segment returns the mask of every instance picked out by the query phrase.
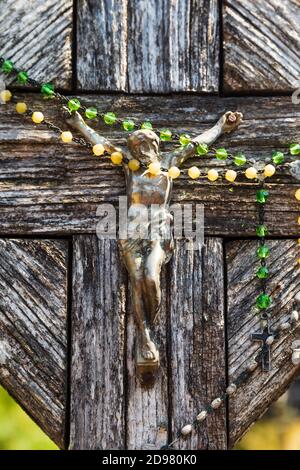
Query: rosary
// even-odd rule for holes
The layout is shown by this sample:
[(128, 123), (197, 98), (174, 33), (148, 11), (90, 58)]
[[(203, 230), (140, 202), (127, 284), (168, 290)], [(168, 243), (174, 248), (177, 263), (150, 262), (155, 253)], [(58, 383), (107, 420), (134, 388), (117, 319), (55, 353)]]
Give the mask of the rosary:
[[(268, 228), (265, 222), (265, 207), (270, 197), (270, 192), (265, 183), (266, 179), (272, 177), (279, 168), (288, 168), (294, 178), (300, 179), (300, 143), (292, 143), (287, 152), (274, 151), (271, 157), (261, 164), (252, 160), (250, 167), (245, 155), (239, 153), (234, 155), (223, 148), (214, 148), (213, 143), (220, 135), (234, 131), (243, 119), (241, 113), (229, 111), (222, 116), (214, 127), (199, 136), (192, 137), (186, 133), (174, 134), (168, 129), (156, 129), (149, 120), (140, 121), (129, 119), (120, 119), (112, 112), (100, 113), (95, 106), (86, 108), (77, 98), (69, 98), (57, 92), (52, 84), (48, 83), (41, 84), (30, 78), (26, 72), (18, 70), (11, 61), (0, 58), (1, 71), (5, 74), (13, 74), (19, 83), (39, 87), (43, 96), (49, 99), (55, 98), (64, 104), (68, 124), (81, 133), (83, 137), (74, 136), (69, 130), (63, 130), (46, 120), (42, 112), (30, 109), (25, 102), (16, 102), (16, 112), (30, 117), (36, 125), (42, 124), (59, 134), (62, 142), (66, 144), (74, 142), (87, 148), (96, 156), (103, 158), (109, 156), (113, 165), (122, 166), (126, 176), (127, 192), (134, 202), (145, 202), (141, 197), (142, 189), (149, 187), (149, 200), (154, 192), (161, 193), (167, 202), (164, 207), (159, 209), (158, 215), (162, 221), (160, 227), (164, 231), (169, 221), (168, 204), (170, 199), (173, 180), (186, 173), (193, 180), (205, 178), (212, 183), (222, 178), (234, 185), (239, 175), (243, 175), (249, 180), (258, 181), (255, 197), (258, 217), (256, 231), (258, 242), (256, 254), (258, 266), (255, 274), (260, 286), (260, 293), (256, 298), (254, 308), (260, 322), (260, 330), (251, 333), (251, 340), (260, 344), (260, 348), (256, 356), (226, 389), (220, 396), (216, 397), (200, 411), (192, 423), (188, 423), (179, 430), (175, 439), (162, 448), (169, 449), (180, 439), (197, 430), (203, 421), (236, 393), (237, 389), (246, 382), (259, 366), (265, 374), (272, 370), (271, 354), (272, 344), (299, 323), (300, 291), (295, 297), (289, 320), (276, 327), (272, 327), (271, 314), (272, 299), (268, 292), (268, 278), (270, 274), (268, 264), (270, 249), (267, 244)], [(151, 337), (151, 329), (160, 307), (160, 272), (162, 264), (167, 263), (172, 255), (172, 240), (163, 240), (159, 237), (146, 243), (140, 239), (120, 240), (119, 247), (131, 280), (133, 308), (139, 332), (137, 341), (136, 366), (142, 386), (152, 386), (159, 368), (159, 352)], [(80, 112), (90, 121), (100, 119), (107, 125), (120, 125), (128, 134), (127, 149), (123, 150), (98, 134), (85, 123)], [(197, 166), (181, 169), (181, 163), (196, 155), (228, 162), (233, 168), (221, 170), (210, 169), (203, 175)], [(300, 363), (300, 341), (295, 341), (292, 345), (292, 363), (297, 367)], [(176, 149), (171, 152), (158, 153), (159, 141), (176, 143)], [(6, 89), (0, 92), (0, 101), (7, 104), (12, 98), (12, 93)], [(300, 188), (295, 191), (295, 198), (300, 202)], [(136, 263), (137, 259), (144, 260), (141, 267)], [(132, 203), (128, 210), (130, 220), (130, 211), (136, 205)], [(152, 253), (145, 259), (145, 250)], [(300, 256), (296, 264), (300, 266)], [(148, 294), (138, 294), (142, 290)], [(300, 216), (296, 222), (300, 225)]]

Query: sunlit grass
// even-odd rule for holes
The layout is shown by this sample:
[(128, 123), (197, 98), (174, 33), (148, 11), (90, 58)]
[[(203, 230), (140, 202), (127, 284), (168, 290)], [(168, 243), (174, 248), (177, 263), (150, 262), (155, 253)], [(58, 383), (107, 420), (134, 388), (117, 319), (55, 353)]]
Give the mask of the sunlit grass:
[(53, 450), (58, 448), (33, 421), (28, 416), (15, 402), (1, 386), (0, 389), (0, 450)]

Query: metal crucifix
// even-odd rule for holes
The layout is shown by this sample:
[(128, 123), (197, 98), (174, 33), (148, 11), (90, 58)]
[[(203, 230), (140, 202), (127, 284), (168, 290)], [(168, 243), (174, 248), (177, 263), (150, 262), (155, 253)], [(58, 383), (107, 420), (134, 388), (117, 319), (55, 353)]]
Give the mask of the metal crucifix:
[[(159, 352), (153, 340), (152, 328), (159, 311), (161, 303), (161, 295), (160, 276), (162, 265), (168, 262), (172, 256), (173, 242), (169, 228), (172, 217), (169, 208), (172, 190), (172, 179), (168, 174), (168, 169), (173, 166), (179, 167), (184, 161), (195, 156), (195, 145), (202, 144), (211, 145), (224, 133), (229, 133), (236, 130), (242, 120), (242, 114), (228, 111), (224, 114), (213, 127), (196, 137), (192, 142), (185, 146), (169, 152), (160, 153), (159, 148), (160, 139), (156, 133), (151, 130), (138, 130), (129, 135), (126, 148), (117, 147), (111, 142), (88, 126), (77, 112), (73, 114), (67, 122), (76, 129), (93, 145), (101, 143), (107, 152), (111, 153), (117, 151), (121, 151), (126, 158), (138, 160), (143, 166), (136, 171), (130, 171), (127, 164), (123, 164), (126, 182), (128, 201), (128, 225), (135, 229), (137, 205), (142, 205), (153, 211), (153, 204), (157, 207), (155, 213), (151, 212), (151, 224), (156, 223), (157, 228), (150, 227), (151, 231), (151, 239), (129, 237), (124, 240), (119, 240), (120, 251), (130, 277), (131, 285), (132, 304), (138, 329), (138, 333), (136, 353), (136, 368), (142, 384), (149, 386), (153, 384), (159, 365)], [(161, 166), (161, 172), (154, 176), (147, 170), (147, 166), (154, 162), (159, 162)]]
[(262, 342), (262, 346), (257, 358), (261, 364), (261, 369), (265, 372), (269, 372), (272, 370), (271, 355), (271, 346), (276, 338), (276, 333), (272, 332), (270, 328), (268, 321), (266, 325), (260, 333), (255, 333), (251, 334), (251, 339), (254, 341), (258, 341)]

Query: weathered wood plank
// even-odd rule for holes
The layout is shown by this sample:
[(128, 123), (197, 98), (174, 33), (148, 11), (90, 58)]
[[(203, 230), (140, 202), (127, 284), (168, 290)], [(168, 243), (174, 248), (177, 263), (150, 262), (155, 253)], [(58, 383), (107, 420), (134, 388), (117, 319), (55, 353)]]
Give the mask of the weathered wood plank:
[(218, 91), (219, 71), (219, 37), (218, 2), (214, 0), (205, 1), (199, 0), (186, 1), (160, 0), (142, 1), (129, 1), (128, 71), (129, 83), (129, 91), (134, 92), (207, 91)]
[(118, 2), (110, 0), (81, 0), (78, 5), (78, 42), (77, 49), (78, 81), (80, 88), (94, 90), (126, 90), (135, 93), (145, 92), (196, 91), (218, 91), (219, 57), (219, 29), (218, 4), (217, 0), (177, 0), (123, 0)]
[[(219, 31), (220, 13), (218, 4), (218, 0), (191, 0), (190, 30), (190, 42), (189, 46), (190, 62), (190, 80), (189, 91), (215, 92), (219, 92), (219, 81), (220, 65), (219, 61), (220, 53), (220, 39)], [(172, 89), (175, 91), (187, 91), (180, 87), (180, 76), (177, 85), (177, 89)], [(187, 51), (182, 50), (183, 55), (187, 54)]]
[(126, 90), (127, 70), (127, 0), (79, 0), (77, 8), (78, 15), (77, 20), (77, 80), (79, 89), (103, 90), (108, 91), (115, 90), (122, 91)]
[(167, 366), (168, 362), (167, 351), (168, 332), (167, 315), (166, 280), (166, 273), (164, 269), (161, 277), (162, 285), (162, 303), (161, 310), (158, 316), (156, 324), (153, 330), (153, 337), (160, 353), (160, 369), (155, 383), (152, 388), (146, 388), (142, 387), (136, 375), (135, 364), (135, 346), (137, 329), (132, 311), (128, 319), (127, 332), (127, 390), (126, 394), (127, 398), (127, 448), (135, 450), (142, 449), (160, 449), (168, 441), (168, 371)]
[(225, 91), (241, 91), (245, 92), (254, 91), (289, 91), (298, 87), (300, 60), (299, 54), (300, 44), (299, 30), (300, 16), (299, 0), (287, 0), (283, 2), (279, 0), (270, 0), (266, 2), (262, 0), (227, 0), (223, 4), (224, 56), (224, 85)]
[(65, 442), (66, 384), (67, 380), (67, 278), (68, 242), (61, 240), (16, 240), (0, 239), (0, 371), (0, 382), (42, 429), (63, 449)]
[[(62, 145), (57, 135), (41, 126), (33, 127), (31, 120), (13, 112), (13, 104), (0, 107), (0, 160), (1, 164), (0, 185), (1, 200), (0, 221), (2, 233), (38, 233), (51, 232), (56, 234), (94, 231), (97, 220), (96, 209), (100, 202), (117, 202), (119, 196), (126, 194), (122, 169), (112, 166), (106, 158), (96, 159), (87, 150), (76, 145)], [(245, 121), (234, 135), (223, 137), (217, 145), (224, 145), (234, 152), (244, 151), (248, 157), (257, 159), (269, 157), (273, 149), (285, 149), (289, 143), (300, 139), (299, 123), (300, 107), (292, 104), (289, 98), (236, 98), (189, 97), (181, 96), (165, 97), (163, 109), (159, 97), (139, 97), (85, 96), (80, 98), (87, 106), (96, 103), (100, 110), (113, 109), (120, 117), (128, 115), (140, 119), (147, 115), (158, 127), (169, 126), (177, 131), (184, 130), (193, 133), (209, 127), (226, 109), (237, 109), (244, 112)], [(230, 185), (224, 183), (210, 184), (205, 180), (193, 181), (183, 176), (174, 183), (173, 202), (204, 202), (206, 211), (206, 233), (216, 235), (253, 235), (256, 221), (255, 184), (240, 180), (242, 184), (234, 185), (234, 192), (229, 192)], [(298, 227), (296, 221), (299, 209), (294, 196), (294, 181), (286, 172), (277, 178), (272, 178), (270, 203), (266, 209), (272, 235), (298, 235)], [(125, 133), (119, 128), (98, 123), (96, 127), (116, 142), (124, 143)], [(46, 113), (46, 117), (66, 129), (60, 114), (60, 107), (54, 100)], [(43, 109), (43, 103), (36, 95), (26, 95), (26, 99), (34, 109)], [(224, 167), (224, 163), (196, 159), (201, 166)], [(20, 99), (24, 99), (24, 95), (19, 95)]]
[(120, 265), (116, 242), (108, 240), (98, 240), (96, 236), (78, 236), (74, 238), (73, 269), (72, 346), (71, 371), (71, 402), (70, 449), (124, 449), (125, 440), (124, 358), (125, 300), (126, 279)]
[[(260, 293), (259, 282), (255, 275), (258, 263), (255, 253), (258, 245), (257, 241), (241, 240), (227, 242), (226, 247), (228, 291), (228, 310), (229, 382), (233, 381), (237, 376), (255, 356), (259, 348), (259, 344), (250, 340), (250, 333), (260, 330), (259, 320), (252, 310), (256, 296)], [(229, 404), (229, 444), (231, 448), (239, 440), (248, 429), (267, 409), (269, 405), (283, 394), (299, 370), (291, 362), (291, 345), (293, 340), (299, 338), (299, 325), (275, 342), (273, 348), (273, 369), (271, 373), (262, 373), (258, 368), (254, 373), (249, 381), (242, 386)], [(268, 283), (268, 291), (273, 299), (274, 305), (272, 312), (272, 325), (275, 326), (287, 321), (292, 310), (294, 297), (300, 291), (299, 276), (299, 269), (296, 262), (299, 257), (299, 247), (295, 240), (276, 240), (266, 242), (272, 251), (268, 263), (271, 274)]]
[[(170, 291), (169, 306), (170, 310), (171, 366), (170, 389), (173, 439), (183, 425), (193, 422), (198, 413), (215, 398), (220, 396), (226, 384), (224, 314), (223, 246), (221, 239), (214, 239), (208, 238), (202, 250), (192, 251), (187, 251), (184, 242), (177, 243), (175, 255), (170, 263)], [(225, 449), (227, 445), (226, 430), (226, 409), (222, 407), (201, 424), (198, 432), (194, 432), (190, 438), (178, 442), (174, 447), (182, 449)]]
[[(1, 50), (1, 56), (11, 59), (19, 69), (27, 71), (31, 77), (41, 82), (51, 82), (68, 90), (71, 86), (72, 76), (72, 47), (71, 40), (73, 16), (73, 0), (31, 0), (30, 2), (22, 0), (5, 0), (2, 5), (1, 10), (0, 38)], [(12, 80), (5, 75), (5, 79), (9, 84)]]

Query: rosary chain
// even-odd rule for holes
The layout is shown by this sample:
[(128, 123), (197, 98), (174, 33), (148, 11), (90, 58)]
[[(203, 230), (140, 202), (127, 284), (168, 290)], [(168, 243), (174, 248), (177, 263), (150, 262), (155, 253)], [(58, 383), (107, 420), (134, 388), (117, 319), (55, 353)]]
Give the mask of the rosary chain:
[[(70, 98), (54, 90), (52, 96), (57, 98), (59, 100), (64, 103), (68, 103)], [(27, 83), (34, 87), (40, 88), (43, 84), (28, 76)], [(172, 138), (169, 142), (175, 141), (175, 142), (179, 141), (180, 135), (177, 133), (172, 133)], [(145, 121), (141, 121), (134, 118), (134, 122), (136, 126), (141, 127)], [(106, 113), (104, 112), (100, 112), (97, 108), (97, 116), (104, 118)], [(13, 66), (13, 71), (17, 76), (21, 71), (21, 70)], [(80, 103), (80, 107), (85, 113), (88, 108), (84, 105)], [(119, 118), (116, 118), (116, 123), (123, 125), (123, 120)], [(0, 67), (4, 63), (5, 59), (2, 57), (0, 57)], [(150, 130), (152, 130), (159, 133), (161, 130), (155, 127)], [(186, 133), (183, 130), (182, 133)]]

